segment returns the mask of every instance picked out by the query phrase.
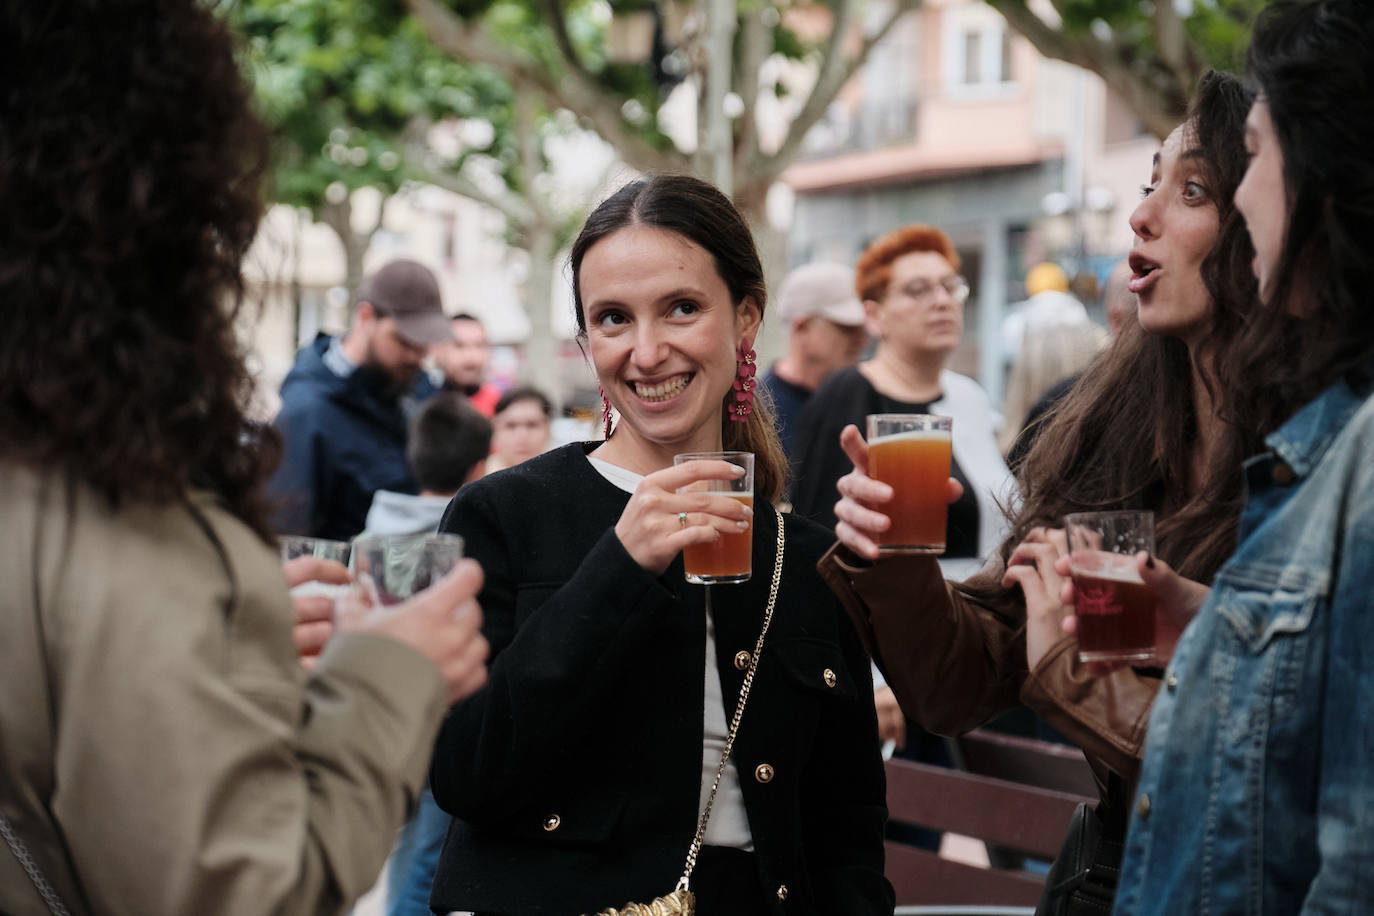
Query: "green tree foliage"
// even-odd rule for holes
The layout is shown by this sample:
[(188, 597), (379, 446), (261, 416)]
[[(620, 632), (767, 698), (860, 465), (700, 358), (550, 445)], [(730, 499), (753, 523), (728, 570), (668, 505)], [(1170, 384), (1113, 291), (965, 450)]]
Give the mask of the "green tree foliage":
[[(427, 168), (460, 170), (468, 156), (483, 156), (503, 179), (519, 186), (520, 151), (510, 129), (514, 97), (508, 84), (487, 68), (469, 67), (437, 51), (401, 4), (384, 0), (244, 0), (230, 8), (230, 21), (245, 37), (245, 67), (253, 83), (260, 109), (273, 134), (274, 170), (271, 192), (275, 201), (308, 209), (314, 218), (334, 229), (343, 244), (349, 291), (354, 291), (361, 276), (362, 258), (385, 213), (385, 202), (407, 182), (425, 178)], [(443, 118), (478, 119), (492, 125), (488, 143), (463, 148), (455, 160), (413, 155), (431, 124)], [(353, 225), (352, 193), (365, 187), (379, 191), (384, 205), (372, 227), (359, 230)]]
[(1267, 0), (1054, 0), (1033, 4), (1025, 0), (986, 0), (1046, 56), (1066, 61), (1098, 73), (1154, 134), (1163, 137), (1184, 117), (1188, 102), (1203, 72), (1212, 68), (1240, 72), (1253, 21)]
[[(505, 217), (508, 243), (530, 254), (525, 304), (534, 330), (529, 346), (534, 380), (548, 391), (557, 391), (555, 350), (549, 317), (555, 255), (584, 217), (586, 202), (550, 193), (548, 143), (578, 130), (575, 118), (554, 111), (541, 96), (518, 95), (505, 77), (493, 68), (440, 51), (399, 0), (239, 0), (228, 15), (245, 38), (245, 63), (261, 110), (274, 136), (274, 200), (309, 210), (315, 219), (331, 227), (342, 241), (349, 293), (356, 292), (366, 251), (385, 215), (385, 201), (408, 184), (431, 184), (494, 208)], [(468, 13), (487, 16), (493, 41), (518, 45), (535, 60), (556, 61), (558, 51), (529, 8), (480, 0), (461, 0)], [(384, 203), (371, 227), (357, 229), (352, 210), (353, 193), (367, 187), (379, 192)]]
[[(658, 114), (672, 84), (687, 78), (704, 85), (709, 61), (704, 0), (405, 0), (436, 44), (457, 59), (492, 66), (521, 91), (535, 94), (551, 107), (570, 110), (615, 148), (628, 165), (643, 170), (691, 170), (709, 173), (700, 155), (677, 147), (660, 128)], [(783, 0), (738, 0), (733, 28), (732, 90), (743, 114), (730, 121), (734, 196), (743, 209), (758, 217), (768, 188), (799, 153), (803, 136), (822, 116), (843, 85), (902, 14), (918, 5), (920, 0), (894, 0), (864, 28), (865, 0), (790, 3)], [(647, 60), (618, 60), (614, 38), (618, 27), (637, 15), (651, 17), (654, 43)], [(781, 139), (764, 139), (752, 114), (765, 92), (789, 105), (790, 125)], [(816, 79), (805, 85), (787, 81), (765, 63), (778, 57), (813, 62)], [(822, 13), (810, 20), (823, 26), (809, 35), (792, 27), (789, 10)], [(714, 113), (698, 107), (698, 134), (703, 134)]]
[[(401, 6), (381, 0), (247, 0), (234, 6), (234, 23), (247, 38), (248, 66), (263, 113), (273, 131), (277, 163), (275, 198), (319, 213), (328, 187), (338, 181), (351, 190), (370, 186), (391, 194), (414, 175), (405, 165), (405, 144), (418, 125), (447, 117), (480, 118), (506, 127), (511, 117), (512, 94), (507, 84), (485, 69), (468, 67), (437, 51)], [(514, 162), (519, 156), (508, 130), (495, 129), (489, 147), (470, 151), (489, 155), (500, 161)]]

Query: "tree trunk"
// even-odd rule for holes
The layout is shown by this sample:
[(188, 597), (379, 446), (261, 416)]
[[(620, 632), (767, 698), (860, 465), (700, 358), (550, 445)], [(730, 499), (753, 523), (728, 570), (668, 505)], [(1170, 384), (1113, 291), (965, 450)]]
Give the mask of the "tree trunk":
[(555, 338), (552, 320), (552, 303), (554, 282), (555, 230), (552, 223), (544, 219), (539, 219), (526, 228), (527, 249), (531, 260), (527, 283), (525, 307), (530, 326), (525, 365), (529, 383), (550, 397), (557, 417), (561, 411), (563, 397), (562, 382), (559, 372), (560, 342)]
[(363, 261), (372, 236), (358, 233), (352, 227), (353, 208), (350, 196), (337, 203), (328, 202), (323, 206), (319, 214), (320, 219), (333, 230), (339, 239), (344, 257), (345, 269), (344, 286), (347, 291), (350, 310), (355, 303), (363, 276)]

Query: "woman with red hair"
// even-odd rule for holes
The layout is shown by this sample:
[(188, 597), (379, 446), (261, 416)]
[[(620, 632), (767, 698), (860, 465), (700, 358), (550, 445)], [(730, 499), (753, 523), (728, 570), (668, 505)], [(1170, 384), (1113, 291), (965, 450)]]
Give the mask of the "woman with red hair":
[(954, 417), (952, 475), (963, 484), (964, 494), (949, 508), (946, 551), (940, 563), (945, 577), (960, 579), (973, 573), (1007, 533), (998, 498), (1009, 494), (1010, 475), (994, 439), (997, 417), (984, 390), (974, 380), (946, 368), (963, 332), (963, 307), (970, 289), (959, 272), (960, 259), (948, 237), (937, 228), (910, 224), (880, 237), (865, 250), (856, 265), (856, 292), (865, 305), (870, 333), (878, 340), (873, 358), (831, 376), (809, 401), (799, 423), (791, 492), (794, 512), (835, 527), (836, 481), (852, 468), (840, 445), (840, 432), (851, 423), (863, 428), (865, 415), (880, 413), (938, 414)]

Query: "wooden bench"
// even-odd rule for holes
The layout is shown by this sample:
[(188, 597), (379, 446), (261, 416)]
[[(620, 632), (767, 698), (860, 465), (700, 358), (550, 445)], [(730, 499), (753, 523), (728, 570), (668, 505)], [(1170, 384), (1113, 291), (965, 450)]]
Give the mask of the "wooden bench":
[[(896, 759), (886, 762), (889, 817), (897, 822), (957, 833), (1043, 860), (1052, 860), (1060, 847), (1077, 803), (1094, 800), (1094, 796)], [(1045, 877), (1019, 868), (985, 868), (945, 859), (928, 851), (888, 841), (886, 873), (894, 888), (898, 906), (938, 906), (1033, 907), (1039, 898)]]
[(984, 729), (976, 729), (954, 739), (952, 753), (959, 767), (972, 773), (1094, 798), (1098, 795), (1094, 775), (1081, 750), (1074, 746), (1005, 734)]

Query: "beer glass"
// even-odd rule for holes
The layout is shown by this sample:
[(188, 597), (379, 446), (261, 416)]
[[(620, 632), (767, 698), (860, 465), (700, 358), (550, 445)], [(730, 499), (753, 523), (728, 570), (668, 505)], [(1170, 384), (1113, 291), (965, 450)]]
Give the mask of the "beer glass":
[(435, 583), (454, 568), (463, 555), (463, 538), (452, 534), (417, 534), (413, 535), (370, 535), (357, 537), (352, 544), (352, 570), (355, 580), (355, 593), (366, 607), (382, 607), (400, 603)]
[(880, 509), (891, 519), (890, 527), (878, 536), (879, 552), (885, 554), (941, 554), (945, 552), (948, 509), (948, 480), (950, 475), (952, 418), (932, 415), (906, 414), (877, 414), (866, 417), (870, 476), (891, 486), (894, 492), (893, 500)]
[[(698, 584), (740, 583), (749, 580), (752, 569), (752, 544), (753, 520), (751, 515), (747, 530), (722, 532), (719, 539), (713, 542), (689, 545), (683, 552), (686, 581)], [(744, 469), (744, 475), (727, 480), (701, 480), (679, 489), (679, 493), (703, 491), (728, 495), (753, 508), (754, 454), (749, 452), (723, 451), (678, 454), (674, 456), (674, 465), (693, 460), (723, 460)]]
[(1147, 660), (1154, 657), (1156, 608), (1154, 596), (1140, 578), (1134, 555), (1141, 550), (1154, 554), (1153, 513), (1145, 511), (1071, 513), (1065, 519), (1075, 597), (1080, 661)]
[[(350, 553), (350, 543), (342, 541), (302, 536), (284, 536), (279, 539), (282, 563), (286, 563), (302, 556), (309, 556), (338, 562), (344, 565), (348, 565)], [(346, 593), (350, 586), (310, 581), (299, 584), (290, 590), (292, 597), (311, 596), (322, 596), (336, 598)]]

